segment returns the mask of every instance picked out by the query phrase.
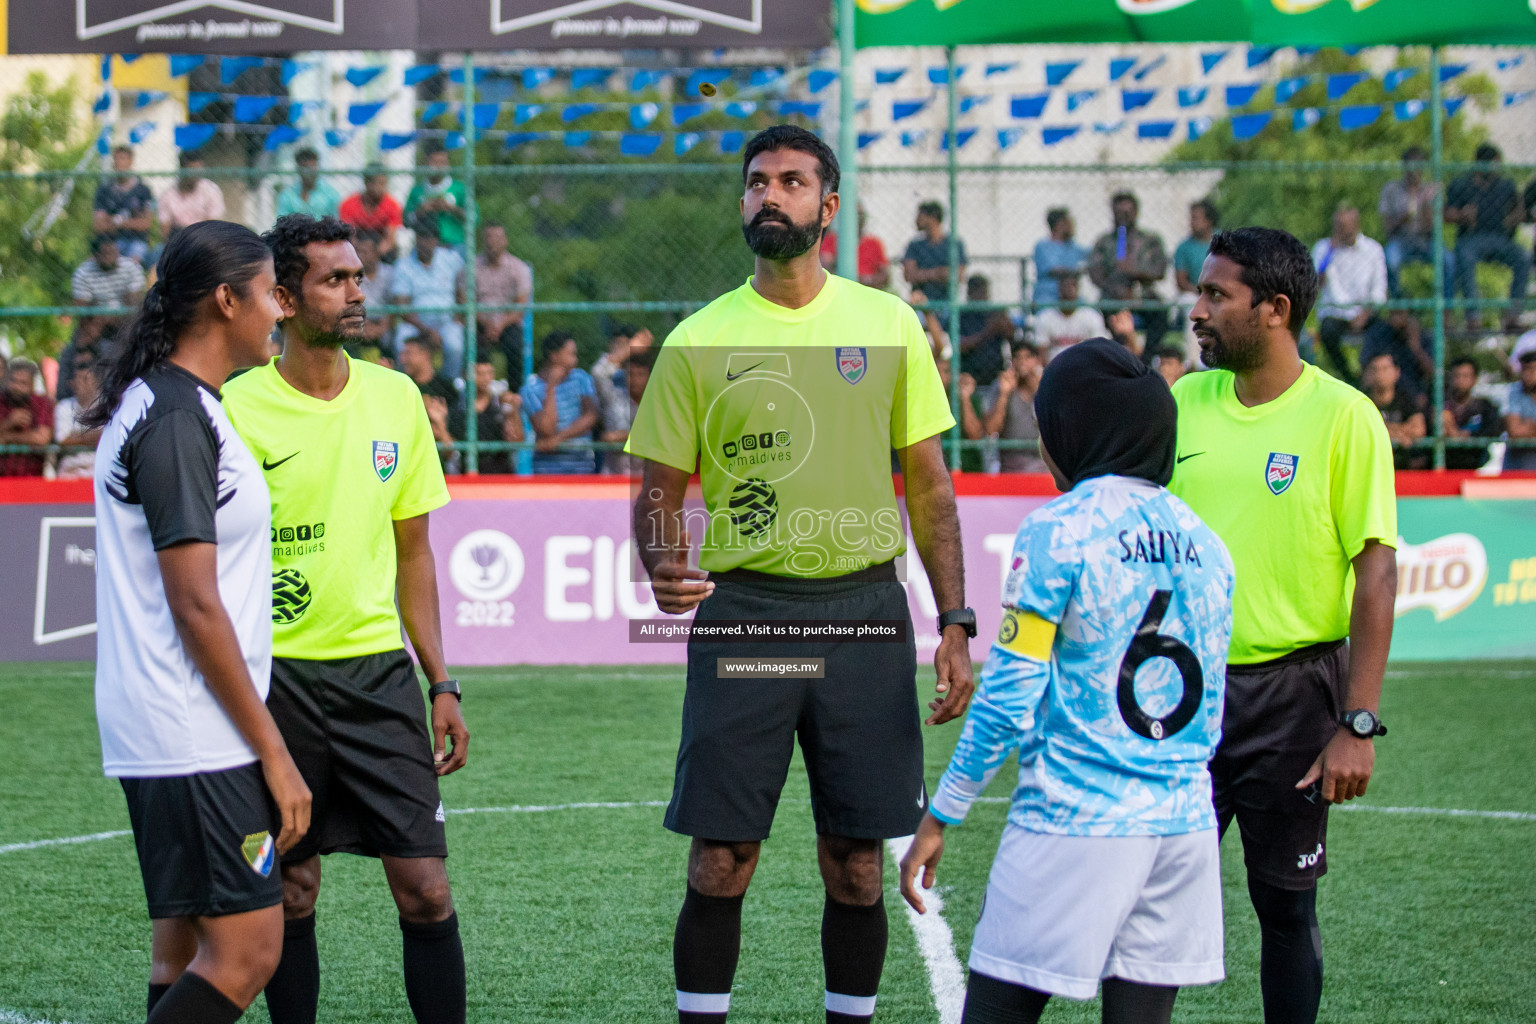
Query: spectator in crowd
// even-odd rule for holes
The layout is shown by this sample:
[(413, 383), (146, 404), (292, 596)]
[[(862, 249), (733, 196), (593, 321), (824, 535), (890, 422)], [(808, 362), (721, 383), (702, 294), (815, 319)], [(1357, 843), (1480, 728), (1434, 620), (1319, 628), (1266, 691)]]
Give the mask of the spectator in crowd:
[(1509, 371), (1515, 376), (1519, 376), (1521, 359), (1526, 351), (1536, 351), (1536, 329), (1532, 329), (1519, 336), (1513, 346), (1508, 359)]
[(1012, 346), (1010, 366), (999, 373), (993, 385), (980, 391), (983, 434), (1011, 442), (1033, 442), (1034, 446), (1002, 447), (999, 453), (1000, 470), (1009, 473), (1045, 473), (1047, 469), (1038, 451), (1039, 432), (1033, 405), (1043, 367), (1040, 349), (1030, 342), (1020, 341)]
[[(1381, 190), (1378, 205), (1385, 240), (1384, 249), (1390, 294), (1397, 297), (1402, 295), (1400, 276), (1402, 268), (1411, 263), (1430, 263), (1433, 257), (1434, 205), (1439, 186), (1424, 179), (1422, 165), (1428, 155), (1421, 146), (1413, 145), (1403, 152), (1403, 177), (1386, 182)], [(1444, 294), (1450, 299), (1455, 285), (1455, 257), (1448, 245), (1443, 255)]]
[[(981, 416), (978, 384), (970, 374), (961, 372), (956, 380), (956, 390), (958, 397), (959, 421), (962, 437), (970, 441), (978, 441), (987, 437)], [(996, 471), (995, 460), (995, 446), (987, 445), (980, 448), (969, 446), (963, 447), (960, 452), (960, 471), (969, 473), (973, 472)], [(950, 369), (941, 374), (941, 380), (948, 392)], [(900, 470), (898, 461), (893, 472)], [(989, 457), (993, 464), (988, 466)]]
[[(35, 363), (23, 357), (13, 357), (6, 365), (6, 375), (0, 390), (0, 445), (44, 446), (53, 440), (54, 406), (51, 400), (35, 392), (38, 370)], [(39, 450), (35, 453), (0, 454), (0, 476), (42, 476), (46, 456)]]
[[(960, 331), (961, 369), (968, 373), (982, 386), (991, 385), (1008, 360), (1006, 348), (1015, 336), (1015, 329), (1005, 310), (999, 309), (964, 310), (960, 315)], [(967, 301), (974, 303), (990, 302), (990, 280), (983, 275), (971, 275), (967, 282)]]
[[(435, 440), (441, 445), (464, 440), (466, 433), (466, 424), (461, 395), (454, 382), (434, 370), (432, 348), (419, 336), (412, 336), (402, 341), (398, 349), (398, 368), (415, 382), (421, 392)], [(452, 466), (456, 472), (459, 464), (458, 452), (442, 451), (440, 457), (446, 472)]]
[(428, 150), (425, 160), (429, 173), (426, 178), (417, 180), (408, 195), (404, 211), (405, 217), (415, 222), (420, 214), (430, 215), (436, 220), (439, 236), (443, 244), (455, 249), (461, 249), (465, 241), (465, 213), (467, 198), (464, 184), (453, 179), (449, 173), (450, 159), (447, 150), (439, 146)]
[(1176, 287), (1181, 296), (1195, 296), (1198, 292), (1198, 282), (1202, 266), (1208, 253), (1212, 236), (1219, 225), (1219, 217), (1216, 207), (1210, 200), (1203, 199), (1191, 204), (1189, 211), (1190, 235), (1176, 246), (1173, 259)]
[(1175, 308), (1173, 329), (1182, 331), (1184, 339), (1184, 351), (1190, 359), (1198, 356), (1198, 342), (1193, 333), (1193, 326), (1187, 317), (1198, 297), (1198, 280), (1213, 235), (1219, 224), (1219, 216), (1215, 204), (1206, 198), (1192, 204), (1189, 211), (1190, 235), (1175, 248), (1173, 262), (1178, 304)]
[[(867, 234), (867, 212), (861, 205), (858, 211), (859, 244), (857, 252), (857, 272), (859, 282), (869, 287), (884, 290), (890, 286), (890, 262), (882, 242), (877, 237)], [(836, 272), (838, 237), (834, 230), (827, 229), (822, 236), (819, 253), (822, 267), (830, 272)]]
[(392, 304), (438, 312), (408, 312), (401, 315), (402, 322), (396, 337), (419, 337), (442, 355), (442, 374), (451, 379), (459, 377), (463, 370), (464, 342), (463, 325), (455, 314), (443, 310), (462, 301), (458, 286), (462, 279), (463, 259), (455, 252), (439, 244), (438, 220), (429, 213), (419, 216), (413, 225), (415, 236), (415, 247), (399, 260), (394, 268)]
[(367, 343), (378, 348), (381, 354), (393, 358), (394, 352), (392, 332), (395, 317), (378, 311), (384, 307), (390, 305), (393, 293), (394, 267), (381, 261), (381, 240), (377, 234), (361, 230), (354, 236), (353, 243), (363, 269), (363, 278), (360, 285), (368, 315), (364, 330), (364, 338)]
[(284, 188), (279, 194), (277, 202), (277, 218), (292, 214), (305, 214), (318, 219), (337, 216), (341, 198), (337, 190), (320, 177), (320, 157), (314, 149), (306, 147), (297, 151), (294, 158), (299, 183)]
[[(1446, 221), (1458, 226), (1455, 254), (1455, 266), (1460, 294), (1467, 299), (1477, 299), (1476, 268), (1480, 262), (1501, 263), (1511, 269), (1510, 307), (1504, 311), (1503, 324), (1505, 330), (1512, 333), (1517, 330), (1520, 307), (1527, 290), (1531, 260), (1514, 239), (1515, 228), (1524, 219), (1521, 198), (1512, 181), (1498, 172), (1502, 159), (1498, 147), (1485, 143), (1476, 148), (1475, 159), (1481, 167), (1453, 180), (1448, 187), (1444, 213)], [(1477, 310), (1466, 310), (1467, 330), (1476, 331), (1482, 319)]]
[(1075, 222), (1066, 207), (1055, 207), (1046, 212), (1049, 236), (1035, 244), (1033, 256), (1036, 277), (1032, 298), (1037, 309), (1054, 305), (1060, 301), (1059, 284), (1064, 277), (1078, 277), (1086, 268), (1089, 252), (1075, 241)]
[(1391, 354), (1402, 373), (1401, 386), (1418, 401), (1428, 396), (1435, 370), (1433, 360), (1423, 344), (1423, 329), (1419, 319), (1408, 310), (1394, 309), (1384, 318), (1376, 317), (1368, 327), (1361, 346), (1360, 361), (1363, 366), (1382, 351)]
[(1384, 253), (1380, 244), (1361, 233), (1359, 210), (1345, 203), (1334, 212), (1330, 236), (1318, 241), (1313, 248), (1312, 257), (1320, 279), (1317, 313), (1319, 340), (1332, 361), (1335, 375), (1357, 386), (1358, 380), (1343, 349), (1345, 335), (1362, 333), (1376, 320), (1378, 307), (1387, 300), (1387, 273)]
[(1042, 310), (1036, 316), (1034, 327), (1034, 340), (1047, 354), (1047, 360), (1066, 348), (1088, 338), (1104, 336), (1109, 333), (1103, 317), (1093, 306), (1079, 304), (1080, 278), (1075, 275), (1064, 275), (1059, 280), (1059, 300), (1056, 306)]
[(1381, 414), (1394, 449), (1394, 461), (1398, 469), (1415, 468), (1423, 461), (1422, 455), (1399, 450), (1410, 446), (1426, 435), (1425, 417), (1418, 403), (1403, 389), (1399, 387), (1400, 369), (1390, 353), (1380, 352), (1367, 362), (1363, 369), (1365, 390)]
[[(915, 312), (929, 341), (929, 345), (936, 358), (947, 364), (952, 354), (947, 331), (943, 322), (934, 308), (921, 309), (915, 308)], [(912, 289), (910, 303), (915, 307), (923, 306), (928, 300), (925, 292), (919, 289)]]
[[(98, 234), (91, 240), (91, 256), (74, 271), (71, 282), (72, 303), (81, 307), (118, 307), (126, 309), (137, 306), (145, 289), (145, 276), (142, 268), (136, 261), (121, 255), (116, 237), (110, 234)], [(76, 346), (101, 346), (114, 337), (129, 313), (82, 316), (73, 341)]]
[(149, 254), (148, 235), (154, 222), (155, 200), (148, 187), (133, 173), (134, 151), (130, 146), (118, 145), (112, 151), (113, 177), (103, 181), (98, 187), (93, 198), (93, 231), (97, 234), (109, 234), (115, 237), (121, 254), (143, 266)]
[[(949, 263), (950, 236), (943, 232), (944, 209), (937, 201), (926, 201), (919, 206), (915, 224), (920, 234), (910, 242), (905, 251), (903, 263), (904, 278), (912, 288), (921, 290), (928, 301), (942, 303), (949, 299), (950, 268)], [(965, 280), (967, 259), (964, 243), (958, 237), (955, 241), (958, 265), (956, 275), (958, 280)]]
[[(1504, 428), (1510, 440), (1536, 441), (1536, 350), (1529, 350), (1521, 355), (1519, 380), (1510, 383), (1504, 419)], [(1536, 447), (1522, 448), (1510, 447), (1505, 455), (1504, 468), (1514, 470), (1536, 470)]]
[(1156, 351), (1154, 355), (1154, 367), (1165, 380), (1170, 387), (1189, 371), (1185, 355), (1178, 347), (1164, 346)]
[[(478, 354), (475, 367), (475, 392), (474, 403), (477, 426), (477, 441), (482, 442), (521, 442), (524, 436), (520, 396), (496, 379), (493, 360), (489, 352)], [(482, 452), (478, 455), (478, 472), (482, 474), (509, 474), (513, 472), (512, 452)]]
[(387, 173), (382, 165), (370, 164), (364, 169), (363, 190), (341, 201), (337, 215), (340, 220), (353, 226), (360, 233), (370, 233), (378, 239), (377, 246), (380, 259), (386, 263), (393, 263), (398, 255), (396, 236), (404, 221), (403, 212), (399, 202), (389, 194)]
[[(602, 405), (600, 441), (621, 445), (627, 441), (638, 405), (648, 384), (654, 360), (654, 352), (648, 348), (636, 348), (628, 356), (623, 372), (624, 388), (622, 394)], [(642, 472), (640, 462), (636, 457), (627, 455), (621, 449), (604, 452), (602, 460), (602, 472), (606, 474), (638, 475)]]
[(93, 450), (61, 453), (57, 467), (57, 477), (61, 479), (89, 478), (93, 476), (95, 448), (101, 433), (101, 428), (85, 428), (79, 423), (82, 412), (95, 402), (99, 382), (92, 352), (88, 348), (76, 351), (69, 367), (72, 395), (57, 402), (54, 408), (54, 434), (60, 446), (88, 446)]
[(167, 241), (180, 229), (202, 221), (225, 219), (226, 208), (221, 189), (216, 183), (201, 174), (204, 164), (202, 158), (194, 151), (183, 151), (178, 158), (180, 173), (174, 183), (161, 193), (158, 200), (158, 212), (163, 238)]
[[(482, 247), (476, 258), (475, 282), (478, 306), (491, 307), (477, 312), (477, 347), (488, 352), (493, 345), (504, 354), (508, 380), (519, 380), (523, 374), (523, 310), (493, 308), (524, 304), (531, 300), (532, 272), (527, 263), (509, 253), (507, 232), (502, 224), (486, 221), (481, 228)], [(462, 279), (459, 292), (467, 293)]]
[[(1114, 228), (1096, 241), (1088, 263), (1090, 279), (1100, 289), (1101, 299), (1116, 302), (1159, 302), (1157, 284), (1167, 272), (1168, 262), (1164, 242), (1158, 234), (1142, 231), (1137, 225), (1140, 204), (1133, 192), (1123, 191), (1115, 194), (1111, 201)], [(1134, 309), (1135, 324), (1149, 346), (1157, 347), (1167, 330), (1168, 314), (1165, 308)]]
[[(1442, 433), (1447, 438), (1495, 440), (1503, 433), (1504, 423), (1496, 405), (1487, 398), (1473, 394), (1478, 378), (1478, 365), (1472, 358), (1464, 357), (1453, 361), (1448, 370), (1445, 407), (1442, 411)], [(1489, 455), (1485, 444), (1480, 447), (1447, 447), (1445, 455), (1446, 469), (1476, 469), (1483, 465)]]
[(566, 443), (589, 438), (599, 419), (592, 377), (578, 366), (577, 340), (567, 332), (557, 330), (549, 333), (541, 342), (542, 364), (538, 372), (525, 383), (521, 390), (522, 404), (535, 431), (535, 451), (532, 468), (536, 474), (584, 474), (594, 472), (593, 453), (589, 450), (561, 450)]
[(634, 354), (648, 350), (654, 339), (651, 330), (626, 323), (617, 323), (611, 328), (609, 349), (593, 363), (591, 371), (601, 421), (605, 423), (608, 407), (621, 405), (627, 402), (627, 367)]

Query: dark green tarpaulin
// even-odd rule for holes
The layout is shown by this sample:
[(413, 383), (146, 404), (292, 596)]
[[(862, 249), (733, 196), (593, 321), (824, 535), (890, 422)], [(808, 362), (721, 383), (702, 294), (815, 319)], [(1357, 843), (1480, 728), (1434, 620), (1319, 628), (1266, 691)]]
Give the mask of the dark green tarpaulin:
[(1514, 45), (1536, 42), (1536, 0), (859, 0), (855, 34), (859, 47), (897, 45), (959, 45), (1008, 43), (1179, 42), (1242, 41), (1275, 46), (1404, 45), (1475, 43)]

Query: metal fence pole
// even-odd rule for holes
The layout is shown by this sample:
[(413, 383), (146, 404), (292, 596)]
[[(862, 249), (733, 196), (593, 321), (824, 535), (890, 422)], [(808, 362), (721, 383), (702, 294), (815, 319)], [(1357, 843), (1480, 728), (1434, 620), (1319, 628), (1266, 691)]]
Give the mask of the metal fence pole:
[(1430, 54), (1431, 126), (1431, 176), (1436, 185), (1433, 208), (1432, 251), (1434, 301), (1433, 346), (1434, 376), (1432, 383), (1433, 419), (1429, 433), (1434, 439), (1433, 468), (1444, 470), (1446, 449), (1444, 431), (1446, 341), (1445, 332), (1444, 265), (1445, 235), (1443, 218), (1446, 188), (1443, 166), (1443, 142), (1444, 114), (1441, 84), (1441, 47), (1432, 45)]
[(475, 80), (473, 54), (466, 52), (463, 59), (464, 81), (465, 160), (464, 165), (466, 198), (465, 221), (465, 319), (464, 392), (467, 448), (464, 472), (477, 475), (479, 447), (475, 370), (477, 355), (477, 294), (476, 261), (477, 225)]
[(947, 102), (946, 125), (949, 231), (948, 236), (949, 300), (947, 314), (951, 353), (951, 398), (952, 414), (956, 422), (950, 433), (950, 469), (955, 470), (961, 468), (961, 426), (962, 418), (959, 404), (960, 346), (960, 289), (958, 223), (957, 211), (958, 189), (956, 129), (958, 114), (956, 47), (949, 45), (946, 49), (946, 94)]
[(840, 193), (841, 205), (835, 222), (839, 244), (836, 267), (837, 273), (846, 279), (858, 280), (858, 249), (859, 245), (857, 143), (854, 78), (855, 74), (855, 0), (837, 0), (837, 23), (840, 63), (838, 156), (841, 173)]

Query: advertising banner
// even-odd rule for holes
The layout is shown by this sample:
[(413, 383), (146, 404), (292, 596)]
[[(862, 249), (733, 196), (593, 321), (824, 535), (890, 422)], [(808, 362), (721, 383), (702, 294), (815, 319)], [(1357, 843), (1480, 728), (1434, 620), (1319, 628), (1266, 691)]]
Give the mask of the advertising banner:
[(822, 0), (415, 0), (0, 0), (0, 14), (8, 13), (8, 53), (62, 53), (163, 52), (209, 54), (288, 53), (303, 50), (421, 49), (428, 50), (777, 47), (808, 48), (826, 46), (830, 39), (830, 4)]
[(1067, 4), (1033, 3), (1016, 0), (859, 0), (856, 27), (858, 46), (995, 44), (1002, 43), (1181, 42), (1247, 41), (1274, 46), (1413, 45), (1463, 43), (1517, 44), (1536, 40), (1536, 0), (1457, 0), (1454, 4), (1424, 0), (1078, 0)]
[[(620, 487), (600, 497), (567, 497), (553, 484), (504, 498), (513, 488), (495, 489), (485, 498), (459, 497), (431, 518), (446, 650), (454, 665), (675, 663), (683, 662), (684, 644), (660, 627), (680, 620), (660, 613), (632, 554), (629, 500)], [(1400, 661), (1536, 657), (1536, 501), (1400, 498), (1399, 594), (1392, 656)], [(95, 650), (95, 554), (93, 509), (89, 504), (0, 504), (0, 530), (8, 539), (0, 557), (9, 585), (0, 592), (0, 660), (91, 660)], [(968, 600), (977, 610), (980, 634), (972, 653), (981, 659), (999, 626), (1001, 586), (1009, 568), (1012, 538), (1022, 518), (1046, 499), (1016, 496), (961, 496), (959, 500)], [(909, 538), (903, 575), (920, 656), (926, 663), (937, 643), (933, 594)]]

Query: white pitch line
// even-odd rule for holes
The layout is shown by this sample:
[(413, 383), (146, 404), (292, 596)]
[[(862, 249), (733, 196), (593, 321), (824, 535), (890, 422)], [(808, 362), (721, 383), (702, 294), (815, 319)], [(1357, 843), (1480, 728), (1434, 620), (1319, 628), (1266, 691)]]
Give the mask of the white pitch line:
[(67, 1022), (55, 1022), (44, 1019), (33, 1018), (11, 1011), (0, 1008), (0, 1024), (67, 1024)]
[[(942, 1024), (959, 1024), (963, 1011), (966, 988), (965, 974), (955, 952), (952, 931), (942, 915), (944, 903), (938, 890), (923, 890), (927, 913), (919, 914), (906, 904), (906, 913), (928, 972), (933, 999)], [(911, 836), (887, 840), (887, 849), (898, 867), (912, 840)]]
[[(48, 847), (79, 844), (115, 838), (132, 834), (129, 830), (113, 830), (78, 836), (47, 839), (0, 845), (0, 854), (4, 854)], [(7, 1024), (4, 1017), (0, 1017), (0, 1024)]]
[(1459, 817), (1524, 821), (1536, 821), (1536, 813), (1515, 811), (1502, 811), (1383, 806), (1364, 804), (1346, 803), (1334, 806), (1334, 810), (1347, 811), (1360, 811), (1390, 814)]
[(604, 802), (582, 802), (554, 805), (516, 805), (500, 807), (460, 808), (444, 809), (447, 815), (456, 815), (507, 813), (507, 814), (534, 813), (583, 809), (609, 809), (654, 808), (668, 806), (668, 801), (653, 800), (649, 801)]

